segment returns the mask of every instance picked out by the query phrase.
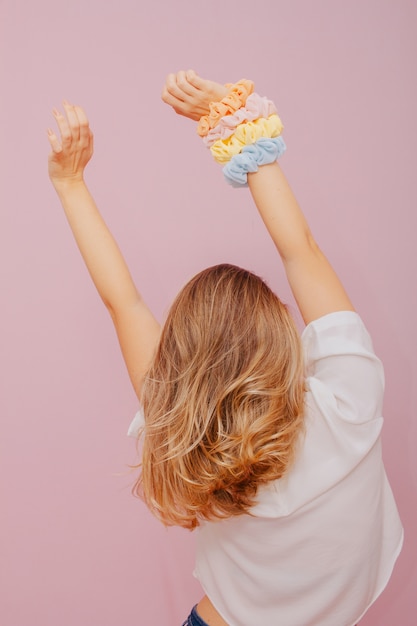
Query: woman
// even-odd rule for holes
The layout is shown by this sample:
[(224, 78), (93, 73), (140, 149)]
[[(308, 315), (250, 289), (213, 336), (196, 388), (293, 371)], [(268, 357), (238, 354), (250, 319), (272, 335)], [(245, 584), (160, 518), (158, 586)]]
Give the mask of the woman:
[(144, 432), (142, 472), (135, 487), (161, 522), (198, 530), (196, 574), (206, 594), (184, 623), (190, 626), (255, 626), (266, 624), (293, 626), (353, 626), (385, 587), (402, 544), (402, 528), (381, 459), (380, 436), (382, 421), (383, 371), (368, 334), (334, 270), (317, 245), (276, 159), (283, 146), (280, 122), (272, 103), (255, 95), (249, 80), (225, 87), (189, 71), (168, 75), (162, 99), (178, 113), (199, 121), (199, 131), (232, 184), (246, 183), (280, 257), (306, 327), (300, 340), (288, 310), (259, 277), (239, 268), (225, 264), (204, 270), (184, 287), (172, 306), (162, 331), (134, 285), (127, 267), (84, 182), (83, 171), (93, 152), (93, 138), (83, 109), (64, 102), (65, 116), (54, 110), (61, 137), (48, 130), (50, 144), (49, 173), (90, 274), (112, 318), (132, 383), (143, 408), (132, 425), (131, 432)]

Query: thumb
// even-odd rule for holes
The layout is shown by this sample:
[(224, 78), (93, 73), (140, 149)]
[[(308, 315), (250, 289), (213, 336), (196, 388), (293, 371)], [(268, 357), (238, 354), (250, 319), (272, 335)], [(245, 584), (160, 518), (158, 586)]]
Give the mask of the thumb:
[(47, 132), (47, 133), (50, 145), (53, 152), (53, 153), (58, 154), (62, 152), (62, 146), (59, 141), (55, 133), (49, 128), (48, 127)]

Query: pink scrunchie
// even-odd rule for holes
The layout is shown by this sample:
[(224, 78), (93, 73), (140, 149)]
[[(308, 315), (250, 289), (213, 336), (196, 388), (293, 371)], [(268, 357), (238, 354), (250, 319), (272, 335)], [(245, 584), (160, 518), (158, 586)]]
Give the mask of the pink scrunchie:
[(240, 108), (233, 114), (222, 117), (217, 125), (212, 129), (208, 133), (202, 140), (208, 148), (220, 139), (225, 140), (234, 133), (237, 126), (245, 122), (250, 122), (262, 117), (267, 119), (271, 115), (277, 112), (276, 108), (273, 102), (265, 97), (261, 97), (258, 93), (252, 93), (247, 98), (245, 106)]
[(248, 97), (254, 91), (254, 82), (243, 79), (235, 84), (226, 86), (230, 88), (229, 93), (219, 102), (210, 103), (209, 108), (209, 114), (201, 117), (197, 129), (198, 134), (202, 137), (206, 136), (210, 129), (215, 127), (223, 116), (232, 114), (243, 106), (244, 106)]

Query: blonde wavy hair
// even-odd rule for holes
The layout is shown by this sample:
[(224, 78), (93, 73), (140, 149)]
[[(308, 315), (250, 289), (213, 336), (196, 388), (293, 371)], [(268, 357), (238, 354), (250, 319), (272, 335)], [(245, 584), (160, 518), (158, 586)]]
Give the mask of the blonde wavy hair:
[(283, 476), (293, 458), (297, 437), (302, 429), (304, 388), (302, 351), (298, 332), (287, 308), (259, 277), (250, 272), (232, 265), (223, 264), (206, 269), (193, 278), (181, 291), (170, 309), (155, 356), (145, 379), (141, 398), (146, 421), (142, 454), (141, 473), (133, 488), (135, 494), (142, 497), (152, 512), (166, 525), (177, 525), (193, 530), (203, 520), (219, 519), (249, 513), (254, 504), (258, 487)]

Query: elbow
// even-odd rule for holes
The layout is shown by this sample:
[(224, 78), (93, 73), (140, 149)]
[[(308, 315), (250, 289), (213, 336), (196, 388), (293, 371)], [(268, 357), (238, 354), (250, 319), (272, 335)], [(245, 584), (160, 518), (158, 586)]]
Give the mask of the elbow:
[(279, 251), (283, 262), (285, 263), (289, 263), (300, 260), (300, 259), (310, 257), (311, 259), (323, 257), (323, 254), (309, 228), (307, 228), (301, 232), (297, 238), (289, 242)]
[(307, 229), (305, 233), (305, 241), (306, 239), (305, 245), (308, 250), (313, 253), (319, 255), (323, 254), (322, 253), (317, 242), (316, 241), (313, 235), (309, 229)]

